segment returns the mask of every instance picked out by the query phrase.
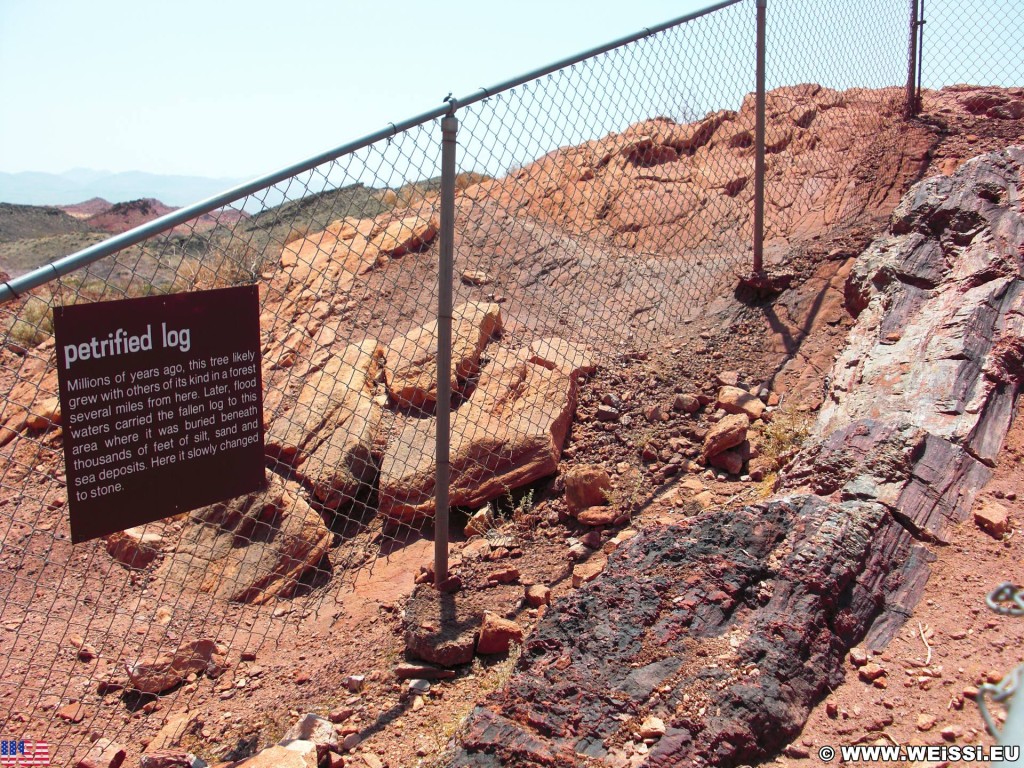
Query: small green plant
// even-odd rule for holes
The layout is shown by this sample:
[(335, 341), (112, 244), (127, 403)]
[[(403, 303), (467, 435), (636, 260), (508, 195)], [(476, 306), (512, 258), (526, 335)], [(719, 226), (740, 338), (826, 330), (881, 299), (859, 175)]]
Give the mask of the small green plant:
[[(520, 522), (531, 513), (534, 507), (534, 488), (529, 488), (514, 507), (512, 514), (513, 521)], [(509, 497), (511, 501), (511, 493)]]
[(642, 454), (647, 447), (653, 443), (658, 444), (658, 430), (652, 425), (639, 431), (633, 441), (635, 446)]
[(761, 431), (760, 452), (762, 457), (769, 460), (772, 464), (776, 464), (786, 456), (800, 449), (810, 433), (810, 416), (793, 408), (784, 408), (774, 412), (772, 420), (766, 423)]
[(631, 516), (639, 512), (644, 503), (649, 500), (652, 488), (642, 472), (634, 467), (629, 470), (621, 476), (616, 486), (604, 493), (605, 498), (609, 505), (617, 508), (621, 513), (625, 513)]
[(514, 522), (521, 522), (523, 518), (531, 513), (534, 507), (534, 488), (528, 488), (517, 498), (513, 493), (512, 489), (507, 489), (503, 496), (486, 505), (491, 511), (490, 517), (494, 528), (499, 528), (506, 522), (510, 520)]
[(511, 677), (522, 653), (522, 647), (512, 642), (506, 657), (495, 661), (486, 661), (476, 656), (472, 663), (470, 674), (477, 684), (468, 704), (452, 717), (443, 721), (437, 712), (426, 722), (437, 752), (419, 764), (421, 768), (438, 768), (449, 765), (454, 755), (476, 701), (504, 686)]

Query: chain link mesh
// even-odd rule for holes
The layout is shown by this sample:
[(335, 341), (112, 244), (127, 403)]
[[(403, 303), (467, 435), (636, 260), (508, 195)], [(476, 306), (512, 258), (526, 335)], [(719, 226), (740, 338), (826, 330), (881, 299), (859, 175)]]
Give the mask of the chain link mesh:
[[(343, 596), (390, 554), (429, 543), (434, 493), (441, 125), (431, 120), (258, 191), (1, 306), (0, 438), (0, 735), (15, 732), (53, 744), (58, 765), (82, 757), (91, 732), (140, 742), (152, 736), (160, 721), (140, 715), (189, 707), (205, 675), (216, 679), (226, 661), (273, 647), (311, 615), (341, 616)], [(745, 0), (453, 110), (459, 121), (455, 208), (451, 484), (453, 527), (489, 535), (505, 515), (528, 514), (534, 490), (555, 472), (588, 373), (645, 354), (704, 309), (750, 265), (754, 179), (755, 6)], [(72, 548), (70, 541), (52, 322), (55, 306), (238, 285), (260, 286), (267, 490)], [(855, 4), (776, 0), (768, 7), (767, 263), (823, 228), (864, 226), (895, 203), (864, 192), (872, 188), (898, 200), (904, 179), (889, 150), (913, 154), (913, 132), (901, 119), (907, 74), (908, 3), (891, 0)], [(165, 687), (160, 657), (186, 672)], [(597, 418), (619, 419), (614, 398), (598, 407)], [(303, 701), (298, 688), (282, 709)]]
[[(953, 85), (996, 86), (1019, 89), (1024, 81), (1024, 14), (1019, 2), (1012, 0), (988, 0), (966, 4), (949, 0), (926, 0), (920, 17), (923, 21), (921, 83), (923, 89), (936, 89)], [(991, 104), (987, 109), (1000, 106)]]
[[(70, 765), (87, 751), (92, 732), (134, 744), (154, 734), (160, 718), (138, 718), (141, 713), (187, 706), (204, 674), (215, 679), (231, 657), (274, 647), (296, 623), (322, 609), (337, 611), (330, 599), (370, 575), (378, 559), (423, 537), (421, 530), (377, 516), (377, 473), (386, 448), (396, 449), (396, 411), (386, 397), (383, 351), (392, 340), (433, 317), (437, 303), (436, 256), (440, 128), (435, 120), (237, 200), (234, 204), (116, 253), (3, 307), (2, 385), (7, 395), (0, 407), (0, 646), (0, 731), (53, 744), (55, 764)], [(51, 310), (57, 306), (248, 284), (260, 287), (267, 490), (83, 544), (71, 546)], [(417, 365), (423, 351), (409, 348), (388, 357), (392, 368)]]
[[(908, 133), (900, 117), (905, 103), (909, 4), (887, 0), (869, 0), (859, 3), (783, 0), (769, 3), (767, 23), (766, 103), (766, 201), (765, 252), (768, 263), (787, 251), (801, 235), (876, 223), (896, 202), (870, 198), (871, 181), (883, 177), (899, 178), (902, 145), (907, 145)], [(889, 185), (898, 199), (904, 189), (897, 183)]]
[[(751, 4), (739, 4), (601, 55), (459, 110), (459, 166), (464, 176), (486, 175), (456, 197), (455, 305), (485, 308), (501, 317), (501, 336), (485, 348), (487, 363), (477, 378), (468, 380), (452, 419), (451, 504), (473, 516), (470, 531), (485, 533), (508, 517), (529, 517), (533, 487), (556, 471), (585, 379), (596, 367), (613, 368), (631, 357), (645, 354), (694, 316), (750, 262), (753, 149), (729, 145), (728, 132), (752, 83), (755, 55)], [(614, 403), (602, 411), (610, 421), (620, 418)], [(429, 427), (418, 433), (421, 444), (428, 439)]]

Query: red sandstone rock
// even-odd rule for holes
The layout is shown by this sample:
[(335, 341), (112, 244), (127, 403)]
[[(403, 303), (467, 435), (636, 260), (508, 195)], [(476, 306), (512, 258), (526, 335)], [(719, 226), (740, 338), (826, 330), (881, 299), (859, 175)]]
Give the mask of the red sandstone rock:
[(160, 694), (180, 684), (189, 673), (200, 674), (204, 673), (219, 674), (225, 663), (226, 648), (211, 640), (205, 639), (184, 644), (172, 653), (166, 653), (152, 660), (141, 660), (126, 666), (132, 688), (143, 693)]
[(240, 497), (204, 508), (194, 513), (177, 546), (177, 556), (165, 563), (162, 574), (176, 583), (189, 583), (196, 589), (234, 601), (262, 604), (276, 597), (287, 597), (293, 593), (303, 575), (317, 567), (328, 553), (333, 536), (321, 517), (302, 497), (299, 486), (270, 473), (267, 490)]
[(592, 526), (604, 526), (613, 524), (621, 512), (616, 508), (608, 506), (593, 506), (580, 511), (577, 516), (577, 520), (582, 524)]
[(1008, 510), (1004, 505), (986, 498), (980, 502), (973, 512), (974, 522), (982, 529), (996, 538), (1001, 538), (1011, 530)]
[(484, 616), (477, 645), (477, 653), (485, 655), (504, 653), (508, 651), (512, 643), (522, 644), (524, 633), (522, 628), (516, 622), (502, 618), (488, 611)]
[(564, 474), (565, 492), (566, 503), (571, 513), (578, 513), (588, 508), (601, 505), (607, 505), (611, 491), (611, 477), (603, 467), (586, 465), (570, 467)]
[(126, 750), (118, 744), (106, 738), (99, 738), (93, 745), (85, 758), (78, 762), (76, 768), (120, 768), (127, 755)]
[[(450, 504), (474, 508), (540, 478), (554, 473), (576, 404), (577, 381), (563, 372), (533, 363), (529, 351), (512, 354), (499, 350), (482, 374), (471, 398), (452, 415)], [(431, 516), (434, 508), (434, 419), (410, 419), (395, 436), (383, 459), (380, 480), (380, 511), (395, 521), (411, 521)]]
[[(385, 378), (390, 396), (402, 406), (426, 409), (432, 408), (437, 398), (437, 321), (412, 330), (392, 343), (386, 351)], [(495, 303), (471, 302), (453, 308), (452, 338), (452, 392), (458, 392), (461, 384), (478, 373), (481, 354), (493, 336), (501, 332), (503, 324), (500, 307)]]
[(732, 414), (723, 418), (710, 429), (704, 439), (703, 448), (703, 454), (705, 458), (712, 457), (726, 450), (737, 447), (747, 439), (747, 432), (749, 424), (749, 420), (745, 414)]
[(738, 387), (732, 386), (724, 386), (719, 389), (717, 400), (717, 406), (728, 413), (735, 414), (742, 413), (746, 415), (751, 422), (762, 416), (766, 406), (757, 396)]

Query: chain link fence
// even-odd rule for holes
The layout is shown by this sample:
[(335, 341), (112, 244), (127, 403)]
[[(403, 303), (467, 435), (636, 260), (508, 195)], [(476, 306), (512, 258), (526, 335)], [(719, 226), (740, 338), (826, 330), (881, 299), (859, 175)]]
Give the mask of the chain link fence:
[[(115, 252), (81, 268), (53, 268), (54, 279), (1, 306), (0, 386), (6, 394), (0, 410), (0, 735), (17, 732), (52, 745), (57, 765), (82, 757), (91, 733), (138, 742), (152, 736), (158, 721), (142, 715), (188, 707), (202, 675), (216, 677), (227, 659), (275, 646), (304, 618), (333, 607), (384, 558), (430, 536), (437, 503), (437, 426), (450, 420), (448, 504), (481, 535), (530, 504), (532, 485), (555, 473), (581, 388), (593, 370), (650, 350), (750, 269), (755, 156), (755, 2), (737, 0), (436, 109), (178, 216), (167, 231), (143, 230)], [(267, 490), (72, 547), (63, 456), (52, 322), (53, 307), (239, 285), (259, 285)], [(817, 231), (873, 219), (893, 201), (869, 195), (879, 174), (893, 174), (888, 196), (902, 195), (900, 170), (886, 167), (886, 148), (908, 141), (903, 119), (910, 10), (906, 3), (880, 0), (859, 4), (780, 0), (769, 7), (766, 116), (768, 264)], [(442, 177), (443, 122), (450, 133), (455, 173)], [(452, 263), (438, 271), (450, 216)]]
[[(811, 232), (826, 233), (859, 225), (873, 232), (902, 195), (906, 185), (899, 179), (905, 170), (892, 160), (901, 158), (912, 139), (901, 116), (904, 107), (907, 70), (908, 4), (886, 0), (869, 0), (859, 3), (788, 0), (769, 4), (767, 27), (766, 207), (765, 246), (768, 262), (791, 249), (794, 240)], [(878, 199), (878, 177), (890, 177), (895, 198)]]
[[(158, 718), (140, 721), (137, 713), (187, 706), (202, 675), (218, 676), (228, 659), (270, 647), (386, 556), (423, 534), (377, 516), (377, 472), (399, 417), (385, 390), (384, 349), (396, 336), (433, 316), (436, 299), (437, 192), (439, 132), (435, 119), (295, 175), (68, 274), (5, 306), (5, 332), (0, 373), (7, 396), (0, 410), (1, 487), (0, 624), (5, 652), (0, 655), (0, 730), (52, 744), (55, 764), (70, 765), (87, 751), (91, 732), (132, 743), (154, 734)], [(267, 490), (72, 547), (62, 444), (64, 428), (58, 399), (51, 309), (58, 306), (223, 287), (243, 283), (259, 284)], [(417, 350), (407, 348), (400, 357), (391, 352), (389, 372), (418, 363)], [(297, 608), (282, 611), (279, 602), (291, 598)], [(97, 422), (114, 426), (116, 417), (99, 416)]]
[(919, 4), (920, 40), (919, 87), (932, 90), (955, 85), (994, 86), (1019, 89), (1024, 81), (1024, 17), (1020, 4), (1011, 0), (998, 0), (965, 3), (948, 0), (917, 0)]

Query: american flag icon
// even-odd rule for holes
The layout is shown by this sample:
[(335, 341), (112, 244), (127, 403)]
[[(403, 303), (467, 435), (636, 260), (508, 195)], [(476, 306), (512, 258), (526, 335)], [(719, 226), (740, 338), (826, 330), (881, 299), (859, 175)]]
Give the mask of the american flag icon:
[(14, 767), (48, 765), (50, 764), (49, 746), (46, 742), (19, 740), (0, 740), (0, 766), (10, 766)]

